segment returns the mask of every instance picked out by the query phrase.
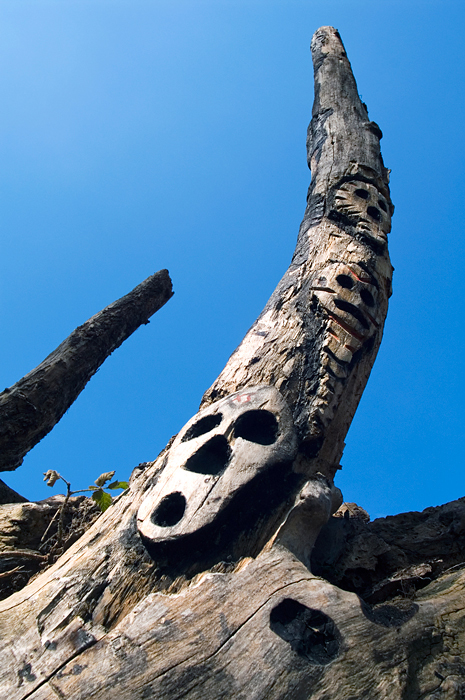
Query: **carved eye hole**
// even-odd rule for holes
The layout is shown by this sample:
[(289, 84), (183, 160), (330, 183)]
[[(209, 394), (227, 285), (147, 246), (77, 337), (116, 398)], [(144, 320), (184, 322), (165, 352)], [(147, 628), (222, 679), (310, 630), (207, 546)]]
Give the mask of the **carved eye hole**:
[(200, 474), (217, 475), (221, 473), (226, 467), (229, 461), (231, 454), (231, 449), (225, 437), (221, 435), (217, 435), (213, 437), (194, 454), (189, 458), (184, 466), (186, 470)]
[(193, 439), (209, 432), (218, 426), (221, 422), (222, 418), (222, 414), (220, 412), (219, 414), (209, 415), (202, 418), (189, 428), (186, 432), (181, 441), (184, 442)]
[(156, 509), (151, 516), (151, 521), (156, 525), (162, 527), (171, 527), (180, 521), (184, 514), (186, 506), (186, 498), (179, 492), (174, 492), (164, 497)]
[(355, 191), (355, 195), (362, 199), (367, 200), (369, 197), (369, 192), (366, 190), (362, 189), (358, 189), (356, 190)]
[(387, 206), (384, 201), (379, 199), (378, 201), (378, 205), (383, 211), (387, 213)]
[(375, 301), (372, 295), (368, 290), (364, 289), (363, 289), (361, 290), (360, 291), (360, 296), (362, 300), (367, 306), (372, 307), (375, 305)]
[(371, 206), (367, 208), (367, 212), (370, 217), (377, 221), (381, 221), (381, 214), (379, 210), (375, 207)]
[(236, 438), (240, 437), (248, 441), (263, 445), (271, 445), (277, 440), (279, 426), (276, 418), (271, 412), (264, 410), (251, 410), (239, 417), (234, 428), (234, 435)]
[(352, 279), (349, 275), (341, 274), (336, 277), (336, 279), (337, 283), (342, 287), (346, 289), (352, 289), (354, 285), (354, 281)]

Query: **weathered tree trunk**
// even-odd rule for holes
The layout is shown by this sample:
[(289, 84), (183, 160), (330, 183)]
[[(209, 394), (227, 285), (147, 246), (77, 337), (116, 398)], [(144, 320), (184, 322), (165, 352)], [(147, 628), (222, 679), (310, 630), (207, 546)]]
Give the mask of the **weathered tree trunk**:
[[(205, 397), (200, 411), (153, 463), (135, 472), (127, 492), (49, 569), (0, 604), (0, 688), (9, 700), (103, 699), (251, 698), (256, 699), (459, 698), (463, 663), (459, 657), (464, 634), (461, 592), (464, 578), (460, 571), (447, 572), (417, 593), (417, 600), (394, 601), (380, 609), (310, 571), (311, 550), (320, 530), (341, 502), (332, 481), (343, 449), (344, 439), (379, 348), (393, 273), (386, 246), (392, 212), (386, 171), (379, 150), (380, 131), (362, 103), (338, 32), (325, 26), (314, 35), (312, 46), (315, 74), (315, 104), (309, 132), (308, 153), (312, 176), (307, 208), (292, 263), (263, 312)], [(330, 521), (317, 543), (315, 565), (322, 574), (328, 564), (326, 538), (338, 530)], [(371, 555), (374, 561), (384, 546), (376, 544)]]
[[(14, 385), (0, 393), (0, 471), (11, 471), (21, 465), (24, 457), (59, 421), (107, 357), (127, 339), (140, 325), (148, 323), (150, 317), (173, 296), (171, 281), (167, 270), (161, 270), (145, 280), (128, 294), (108, 306), (75, 330), (39, 365)], [(2, 494), (0, 489), (0, 503), (11, 501), (1, 500)]]

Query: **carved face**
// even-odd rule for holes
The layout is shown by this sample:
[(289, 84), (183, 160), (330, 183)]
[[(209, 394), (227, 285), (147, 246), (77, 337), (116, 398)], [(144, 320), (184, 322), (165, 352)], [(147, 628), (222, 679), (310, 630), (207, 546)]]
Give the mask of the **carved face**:
[[(190, 534), (211, 523), (217, 516), (248, 484), (275, 465), (292, 463), (296, 455), (297, 445), (291, 414), (282, 396), (273, 387), (259, 386), (233, 395), (198, 413), (181, 431), (172, 445), (167, 463), (158, 481), (145, 498), (139, 509), (137, 521), (140, 534), (154, 543), (175, 540)], [(237, 517), (241, 517), (239, 507)]]
[(334, 210), (348, 219), (358, 233), (369, 236), (384, 245), (387, 241), (387, 235), (391, 229), (391, 222), (390, 205), (382, 194), (373, 185), (360, 181), (350, 181), (344, 183), (336, 192), (334, 196)]

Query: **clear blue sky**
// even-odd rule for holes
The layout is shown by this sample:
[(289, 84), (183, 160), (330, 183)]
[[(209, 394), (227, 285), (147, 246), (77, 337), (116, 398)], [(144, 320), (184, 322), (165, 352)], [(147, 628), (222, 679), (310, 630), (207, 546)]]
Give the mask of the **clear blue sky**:
[(438, 504), (464, 495), (463, 440), (463, 198), (465, 138), (464, 58), (465, 8), (463, 1), (333, 0), (76, 0), (2, 0), (0, 7), (0, 119), (2, 239), (0, 381), (8, 387), (35, 366), (78, 325), (161, 267), (170, 269), (176, 296), (109, 358), (59, 424), (27, 457), (16, 473), (1, 475), (9, 484), (33, 500), (55, 494), (41, 482), (44, 470), (57, 469), (81, 489), (102, 472), (115, 468), (119, 479), (127, 478), (135, 464), (154, 459), (166, 442), (196, 411), (203, 391), (211, 384), (263, 306), (290, 261), (304, 208), (309, 176), (304, 144), (314, 94), (309, 42), (318, 26), (329, 24), (340, 29), (364, 101), (384, 132), (382, 147), (386, 165), (392, 169), (392, 195), (396, 208), (389, 248), (395, 269), (394, 289), (382, 348), (349, 435), (337, 482), (348, 501), (357, 501), (374, 517)]

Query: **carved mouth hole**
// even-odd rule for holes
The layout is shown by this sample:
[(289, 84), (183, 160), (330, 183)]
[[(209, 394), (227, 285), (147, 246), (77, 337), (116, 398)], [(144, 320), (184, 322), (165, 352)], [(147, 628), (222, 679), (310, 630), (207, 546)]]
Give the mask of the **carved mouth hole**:
[(231, 454), (231, 449), (225, 437), (221, 435), (217, 435), (212, 438), (205, 444), (193, 455), (189, 458), (184, 467), (186, 470), (200, 474), (217, 475), (221, 473), (226, 467), (229, 461)]
[(372, 295), (368, 290), (364, 289), (363, 289), (361, 290), (360, 291), (360, 296), (362, 300), (367, 306), (372, 307), (375, 305), (375, 301)]
[(369, 192), (366, 190), (362, 189), (358, 189), (356, 190), (355, 191), (355, 195), (362, 199), (367, 200), (369, 197)]
[(271, 445), (276, 441), (279, 427), (276, 418), (271, 412), (264, 410), (251, 410), (239, 417), (234, 428), (234, 435), (237, 439), (240, 437), (248, 441), (263, 445)]
[(184, 514), (186, 506), (186, 498), (179, 492), (174, 492), (164, 497), (158, 506), (158, 508), (152, 513), (151, 520), (155, 525), (162, 527), (170, 527), (178, 523), (182, 518)]
[(349, 275), (341, 274), (336, 277), (336, 280), (341, 287), (348, 289), (352, 289), (354, 285), (354, 281), (352, 279)]
[(209, 432), (215, 428), (218, 427), (221, 422), (222, 418), (222, 413), (217, 413), (219, 414), (209, 415), (202, 418), (190, 427), (186, 432), (181, 441), (184, 442), (198, 437)]
[(288, 597), (272, 610), (270, 616), (270, 627), (273, 632), (289, 643), (293, 651), (313, 664), (324, 665), (328, 664), (340, 654), (341, 636), (333, 620), (323, 612), (310, 608)]
[(378, 205), (383, 211), (387, 213), (387, 206), (384, 201), (383, 201), (379, 199), (378, 201)]
[(377, 221), (381, 221), (381, 214), (379, 210), (375, 207), (371, 206), (367, 208), (367, 212), (370, 217)]
[(344, 300), (339, 299), (335, 299), (334, 303), (337, 308), (350, 314), (359, 321), (363, 328), (367, 330), (369, 329), (369, 324), (362, 312), (354, 305)]

